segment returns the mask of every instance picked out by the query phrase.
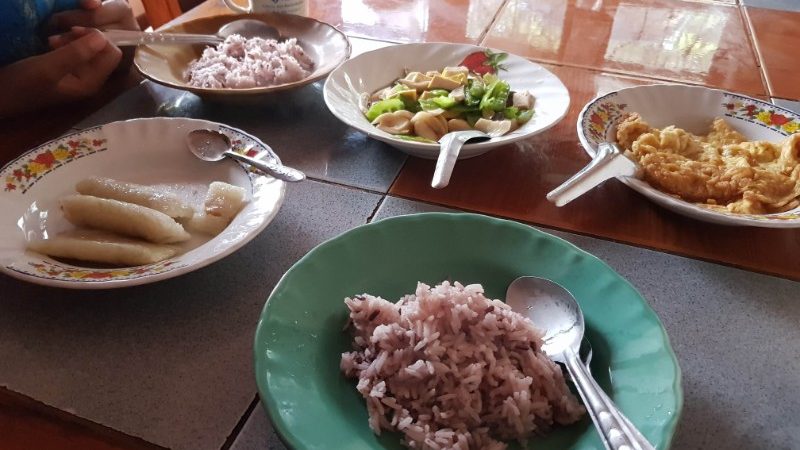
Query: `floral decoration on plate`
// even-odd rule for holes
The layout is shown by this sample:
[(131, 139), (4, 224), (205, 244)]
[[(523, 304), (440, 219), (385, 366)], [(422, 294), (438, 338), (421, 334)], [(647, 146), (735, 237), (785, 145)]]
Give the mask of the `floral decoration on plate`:
[(774, 107), (766, 107), (761, 103), (757, 103), (750, 101), (746, 98), (732, 95), (727, 95), (733, 100), (723, 103), (727, 111), (724, 116), (746, 120), (750, 122), (765, 126), (778, 132), (784, 135), (789, 135), (794, 133), (800, 131), (800, 121), (794, 118)]
[(594, 138), (596, 142), (603, 142), (606, 138), (606, 132), (610, 129), (609, 125), (616, 124), (625, 113), (626, 104), (622, 104), (606, 101), (598, 104), (594, 107), (589, 117), (588, 128), (588, 133)]
[(10, 165), (3, 171), (2, 176), (4, 180), (4, 191), (20, 190), (23, 194), (40, 179), (49, 172), (77, 159), (99, 152), (107, 150), (106, 139), (74, 138), (58, 140), (43, 148), (38, 153), (31, 155), (26, 155)]

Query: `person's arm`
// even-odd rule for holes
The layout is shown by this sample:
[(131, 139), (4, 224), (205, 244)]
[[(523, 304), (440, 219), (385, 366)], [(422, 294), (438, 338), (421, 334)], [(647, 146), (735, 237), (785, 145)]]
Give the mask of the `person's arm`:
[(100, 90), (108, 77), (119, 64), (122, 54), (118, 47), (112, 45), (98, 30), (75, 28), (71, 33), (71, 39), (54, 45), (55, 49), (47, 53), (27, 58), (0, 68), (0, 117), (6, 117), (93, 95)]

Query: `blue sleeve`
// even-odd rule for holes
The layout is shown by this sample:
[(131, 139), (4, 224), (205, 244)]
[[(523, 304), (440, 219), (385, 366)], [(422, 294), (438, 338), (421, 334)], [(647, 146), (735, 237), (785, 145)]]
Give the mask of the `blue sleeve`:
[(78, 8), (78, 0), (0, 0), (0, 67), (21, 59), (44, 52), (47, 48), (46, 43), (40, 33), (40, 26), (55, 12)]

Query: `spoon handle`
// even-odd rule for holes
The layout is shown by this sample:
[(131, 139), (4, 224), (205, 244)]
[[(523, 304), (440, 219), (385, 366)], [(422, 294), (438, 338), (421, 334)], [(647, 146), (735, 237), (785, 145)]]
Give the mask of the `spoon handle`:
[(579, 393), (600, 435), (606, 449), (611, 450), (650, 450), (655, 448), (629, 423), (624, 420), (622, 414), (611, 400), (602, 394), (602, 390), (591, 375), (587, 368), (579, 359), (577, 355), (573, 350), (568, 348), (564, 352), (565, 363)]
[(640, 166), (621, 153), (615, 144), (601, 143), (596, 154), (590, 163), (562, 184), (547, 194), (546, 198), (560, 208), (590, 190), (609, 178), (623, 176), (635, 176), (638, 172)]
[(451, 134), (442, 138), (440, 142), (440, 152), (437, 160), (433, 177), (431, 184), (432, 188), (440, 189), (446, 187), (449, 183), (451, 175), (461, 149), (465, 142), (465, 139), (459, 139), (457, 135)]
[(223, 39), (215, 35), (190, 34), (172, 33), (147, 32), (123, 30), (107, 30), (102, 32), (113, 45), (120, 46), (155, 45), (162, 44), (216, 44), (224, 41)]
[(464, 131), (447, 133), (439, 140), (440, 144), (440, 150), (431, 184), (432, 187), (438, 189), (446, 187), (449, 183), (450, 178), (461, 149), (466, 142), (472, 139), (489, 139), (491, 136), (476, 130)]
[(256, 159), (230, 151), (226, 151), (224, 155), (245, 163), (249, 164), (265, 173), (283, 181), (296, 182), (303, 181), (306, 177), (304, 173), (296, 169), (269, 161)]
[[(640, 432), (618, 408), (616, 412), (619, 414), (618, 420), (619, 418), (625, 428), (626, 426), (633, 435), (634, 443), (638, 445), (637, 449), (646, 450), (655, 450), (655, 449)], [(613, 402), (603, 390), (599, 388), (598, 392), (600, 396), (606, 404), (610, 404), (615, 406)]]

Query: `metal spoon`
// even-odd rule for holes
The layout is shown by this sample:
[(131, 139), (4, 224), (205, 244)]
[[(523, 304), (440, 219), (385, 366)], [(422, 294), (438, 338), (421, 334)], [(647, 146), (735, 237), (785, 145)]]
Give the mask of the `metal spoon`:
[[(298, 182), (305, 179), (305, 174), (298, 170), (270, 161), (260, 160), (236, 153), (231, 150), (232, 146), (228, 137), (224, 134), (214, 130), (204, 129), (198, 129), (188, 133), (186, 139), (187, 146), (192, 153), (199, 158), (206, 161), (220, 161), (226, 156), (248, 164), (278, 179), (291, 182)], [(262, 143), (265, 147), (269, 147)]]
[(263, 22), (255, 19), (240, 19), (231, 22), (221, 27), (217, 34), (224, 38), (234, 34), (237, 34), (247, 38), (259, 37), (265, 39), (274, 39), (281, 42), (282, 37), (278, 29)]
[[(593, 349), (588, 339), (584, 336), (580, 345), (579, 358), (587, 368), (591, 372), (591, 368), (590, 364), (593, 356)], [(629, 427), (635, 431), (638, 437), (644, 440), (645, 443), (649, 444), (636, 428), (624, 414), (620, 413), (622, 419), (626, 424)], [(606, 402), (613, 402), (604, 391), (600, 388), (599, 393)], [(574, 383), (574, 381), (569, 372), (566, 372), (567, 379)], [(566, 365), (561, 364), (562, 369), (566, 370)], [(645, 446), (640, 442), (642, 444), (642, 448), (650, 448)]]
[(582, 311), (573, 296), (562, 286), (550, 280), (537, 277), (519, 277), (508, 286), (506, 301), (513, 310), (527, 317), (541, 330), (546, 330), (542, 350), (555, 361), (564, 363), (601, 437), (606, 449), (613, 450), (654, 450), (654, 448), (630, 422), (604, 393), (592, 376), (586, 365), (579, 360), (578, 353), (584, 333), (584, 321)]
[(107, 30), (102, 32), (110, 42), (117, 46), (162, 45), (217, 44), (223, 42), (229, 35), (238, 34), (246, 38), (260, 37), (266, 39), (281, 40), (281, 35), (277, 29), (263, 22), (252, 19), (239, 19), (231, 22), (221, 27), (217, 34), (194, 34), (149, 32), (122, 30)]
[(492, 138), (489, 134), (476, 130), (466, 130), (447, 133), (439, 140), (440, 144), (440, 150), (431, 184), (432, 187), (437, 189), (446, 187), (449, 183), (455, 163), (462, 147), (467, 141), (474, 140), (486, 140)]

